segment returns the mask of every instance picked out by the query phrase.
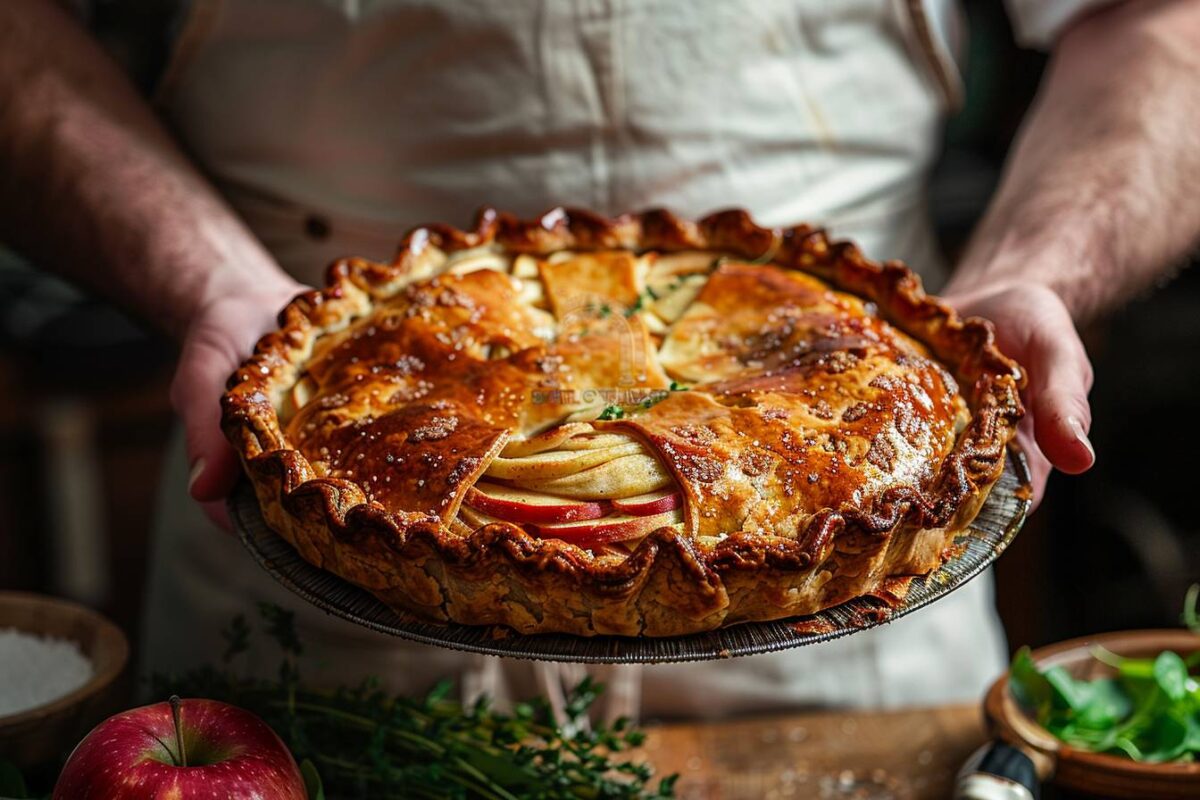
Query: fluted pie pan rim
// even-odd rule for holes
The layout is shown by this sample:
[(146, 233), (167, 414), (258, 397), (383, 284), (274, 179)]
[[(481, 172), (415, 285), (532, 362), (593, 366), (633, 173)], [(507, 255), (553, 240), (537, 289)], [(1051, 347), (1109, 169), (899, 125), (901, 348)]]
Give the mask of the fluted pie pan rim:
[(486, 626), (424, 621), (400, 608), (391, 608), (367, 591), (303, 559), (292, 545), (265, 525), (257, 496), (248, 481), (240, 481), (229, 498), (228, 507), (237, 535), (257, 563), (280, 584), (320, 610), (363, 628), (418, 643), (485, 655), (548, 661), (611, 664), (655, 664), (717, 660), (775, 652), (829, 641), (887, 624), (941, 599), (979, 575), (1003, 553), (1021, 529), (1030, 504), (1029, 470), (1024, 455), (1013, 443), (1006, 469), (968, 530), (956, 538), (953, 553), (938, 569), (922, 577), (894, 582), (883, 588), (893, 590), (864, 595), (806, 617), (744, 623), (670, 637), (644, 637), (613, 635), (582, 636), (552, 633), (520, 634), (505, 626)]
[[(223, 428), (247, 470), (268, 524), (311, 562), (365, 588), (386, 603), (433, 621), (508, 625), (522, 632), (671, 636), (742, 622), (808, 614), (880, 588), (892, 574), (854, 576), (854, 553), (840, 553), (835, 543), (848, 549), (911, 548), (915, 554), (904, 563), (935, 567), (955, 534), (967, 527), (1003, 468), (1006, 450), (1023, 412), (1018, 393), (1025, 380), (1020, 368), (998, 350), (990, 322), (961, 318), (947, 305), (924, 293), (916, 276), (900, 262), (871, 262), (851, 243), (830, 241), (823, 231), (803, 225), (785, 229), (758, 227), (744, 211), (721, 211), (692, 224), (662, 209), (607, 219), (588, 212), (559, 208), (528, 222), (488, 208), (481, 211), (472, 232), (435, 224), (410, 230), (390, 264), (347, 258), (331, 266), (325, 288), (301, 294), (279, 314), (280, 329), (261, 338), (253, 354), (231, 378), (223, 403)], [(830, 510), (795, 540), (735, 535), (711, 548), (700, 548), (680, 533), (665, 528), (648, 535), (624, 561), (602, 560), (559, 539), (538, 539), (515, 525), (497, 522), (462, 537), (427, 515), (390, 511), (367, 499), (360, 486), (347, 479), (316, 476), (309, 461), (287, 440), (276, 409), (278, 396), (295, 378), (317, 336), (346, 326), (351, 319), (400, 290), (407, 275), (432, 246), (449, 253), (493, 244), (515, 253), (546, 255), (563, 250), (712, 251), (801, 271), (875, 304), (881, 317), (928, 348), (960, 383), (972, 416), (934, 479), (922, 491), (882, 492), (860, 506)], [(812, 582), (819, 569), (852, 576), (835, 587)]]

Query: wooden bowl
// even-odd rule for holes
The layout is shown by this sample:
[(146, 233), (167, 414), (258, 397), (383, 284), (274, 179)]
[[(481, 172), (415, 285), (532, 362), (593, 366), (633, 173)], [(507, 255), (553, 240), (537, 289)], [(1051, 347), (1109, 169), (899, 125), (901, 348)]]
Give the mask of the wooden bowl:
[[(995, 736), (1019, 747), (1035, 761), (1039, 775), (1048, 775), (1056, 786), (1091, 797), (1132, 798), (1139, 800), (1181, 800), (1200, 797), (1200, 763), (1144, 764), (1113, 755), (1093, 753), (1071, 747), (1052, 736), (1019, 707), (1009, 690), (1007, 674), (992, 685), (985, 699), (985, 712)], [(1032, 656), (1039, 667), (1063, 666), (1076, 678), (1095, 678), (1113, 675), (1113, 670), (1092, 657), (1090, 650), (1093, 645), (1100, 645), (1117, 654), (1129, 657), (1153, 657), (1163, 650), (1173, 650), (1185, 655), (1200, 649), (1200, 637), (1185, 630), (1147, 630), (1111, 633), (1070, 640), (1033, 651)]]
[(127, 638), (117, 626), (96, 612), (72, 602), (29, 593), (0, 592), (0, 629), (12, 628), (32, 634), (57, 637), (78, 643), (83, 654), (93, 663), (93, 675), (87, 683), (66, 695), (43, 705), (15, 714), (0, 717), (0, 757), (11, 761), (23, 769), (37, 768), (55, 761), (77, 742), (105, 714), (112, 686), (127, 664), (129, 652)]

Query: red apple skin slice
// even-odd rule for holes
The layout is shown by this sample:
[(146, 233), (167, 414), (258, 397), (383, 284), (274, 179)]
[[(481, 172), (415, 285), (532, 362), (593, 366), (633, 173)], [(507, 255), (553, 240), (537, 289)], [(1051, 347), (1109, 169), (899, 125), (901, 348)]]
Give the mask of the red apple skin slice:
[(646, 516), (612, 516), (599, 520), (553, 525), (540, 525), (532, 526), (532, 532), (541, 538), (555, 538), (585, 548), (590, 548), (609, 543), (631, 540), (644, 536), (659, 528), (682, 522), (682, 514), (677, 511), (672, 511), (661, 514)]
[(678, 509), (682, 504), (682, 499), (680, 493), (671, 489), (663, 491), (653, 492), (621, 499), (615, 499), (610, 502), (614, 510), (626, 514), (636, 516), (644, 516), (660, 514)]
[(606, 503), (593, 501), (575, 501), (481, 482), (469, 489), (464, 501), (471, 508), (505, 521), (516, 523), (563, 523), (596, 519), (604, 516), (609, 510)]

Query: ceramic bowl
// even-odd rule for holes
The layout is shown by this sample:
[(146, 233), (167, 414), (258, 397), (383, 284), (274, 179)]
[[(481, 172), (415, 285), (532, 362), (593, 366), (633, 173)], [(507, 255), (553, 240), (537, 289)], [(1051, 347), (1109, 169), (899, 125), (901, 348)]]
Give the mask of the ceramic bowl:
[(0, 758), (7, 759), (23, 769), (43, 766), (55, 760), (76, 743), (107, 711), (113, 684), (127, 664), (129, 652), (127, 639), (117, 626), (101, 615), (79, 604), (41, 595), (17, 592), (0, 592), (0, 629), (12, 628), (29, 633), (75, 641), (93, 666), (93, 675), (83, 686), (46, 704), (14, 714), (0, 717)]
[[(1139, 800), (1181, 800), (1200, 797), (1200, 762), (1152, 764), (1139, 763), (1126, 758), (1076, 749), (1053, 737), (1019, 707), (1009, 690), (1006, 675), (993, 684), (986, 697), (985, 711), (995, 734), (1000, 738), (1016, 745), (1034, 759), (1040, 774), (1048, 774), (1055, 786), (1090, 797), (1113, 798), (1135, 798)], [(1091, 648), (1098, 644), (1121, 656), (1154, 658), (1162, 650), (1173, 650), (1185, 655), (1200, 649), (1200, 637), (1185, 630), (1143, 630), (1104, 634), (1066, 641), (1033, 651), (1032, 656), (1039, 667), (1063, 666), (1076, 678), (1095, 678), (1113, 675), (1113, 670), (1091, 656)]]

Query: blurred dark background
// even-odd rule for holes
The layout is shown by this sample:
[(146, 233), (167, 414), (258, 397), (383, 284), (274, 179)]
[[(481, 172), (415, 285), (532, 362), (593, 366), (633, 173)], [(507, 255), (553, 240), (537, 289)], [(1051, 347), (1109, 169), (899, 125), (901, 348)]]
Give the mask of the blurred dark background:
[[(149, 533), (162, 452), (172, 417), (166, 399), (173, 353), (169, 344), (148, 334), (113, 308), (79, 293), (7, 254), (0, 253), (0, 587), (28, 589), (75, 597), (105, 611), (136, 640)], [(1200, 275), (1189, 270), (1167, 286), (1085, 331), (1096, 369), (1093, 439), (1099, 456), (1096, 468), (1083, 478), (1053, 477), (1043, 506), (998, 565), (999, 602), (1012, 646), (1038, 644), (1104, 630), (1177, 625), (1185, 586), (1200, 575), (1200, 524), (1191, 509), (1200, 431), (1196, 416), (1200, 377)], [(1044, 66), (1043, 56), (1016, 48), (1000, 1), (969, 3), (971, 44), (966, 76), (968, 104), (950, 123), (944, 153), (933, 180), (932, 206), (945, 249), (952, 256), (962, 248), (997, 181), (1003, 159)], [(151, 86), (161, 65), (171, 4), (153, 0), (93, 4), (89, 19), (94, 30), (143, 87)]]

